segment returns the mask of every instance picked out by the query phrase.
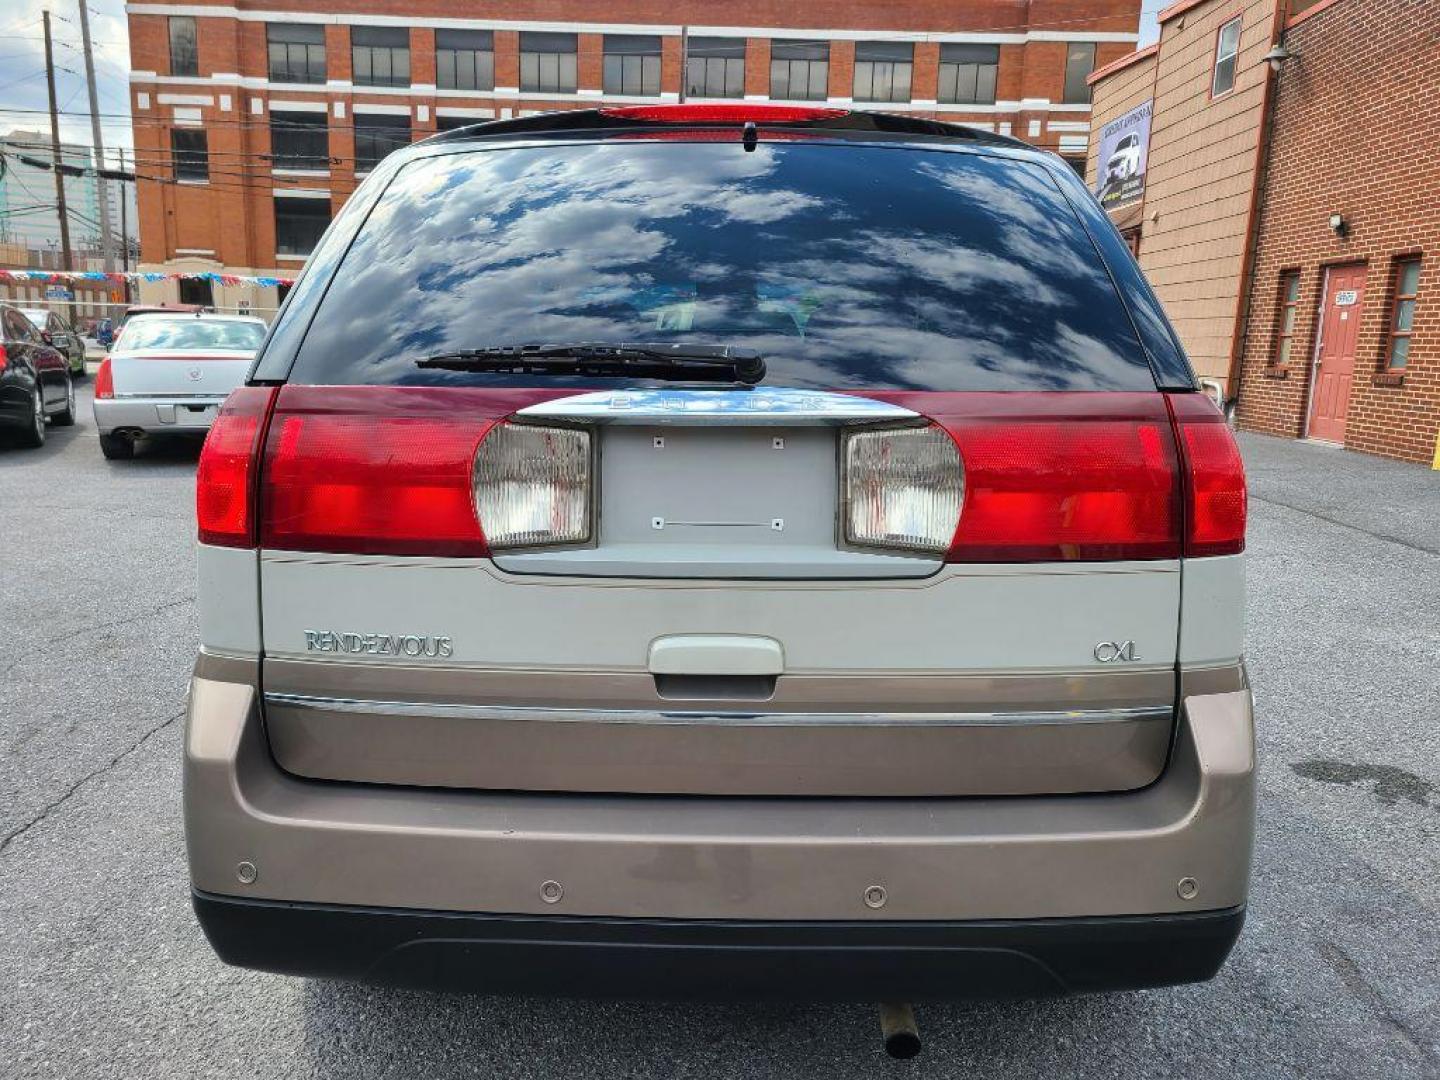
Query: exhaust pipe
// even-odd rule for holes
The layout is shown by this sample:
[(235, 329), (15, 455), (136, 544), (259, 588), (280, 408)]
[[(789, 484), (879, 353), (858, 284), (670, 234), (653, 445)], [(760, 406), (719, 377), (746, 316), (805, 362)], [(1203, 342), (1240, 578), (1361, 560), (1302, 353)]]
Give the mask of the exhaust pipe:
[(906, 1060), (917, 1056), (921, 1049), (921, 1042), (915, 1017), (911, 1005), (903, 1003), (882, 1003), (879, 1007), (881, 1030), (886, 1053), (893, 1059)]

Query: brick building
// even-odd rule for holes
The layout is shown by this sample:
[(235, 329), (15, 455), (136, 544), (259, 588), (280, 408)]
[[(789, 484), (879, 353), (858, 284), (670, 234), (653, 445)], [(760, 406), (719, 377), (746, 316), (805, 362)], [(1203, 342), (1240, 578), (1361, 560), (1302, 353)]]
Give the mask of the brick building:
[(1440, 4), (1398, 0), (1331, 0), (1292, 18), (1283, 39), (1289, 54), (1276, 81), (1266, 179), (1257, 217), (1256, 254), (1241, 356), (1240, 423), (1248, 428), (1291, 437), (1312, 437), (1379, 454), (1440, 465), (1440, 230), (1440, 145), (1423, 117), (1440, 90)]
[[(718, 6), (693, 0), (600, 0), (587, 4), (519, 0), (501, 5), (469, 0), (222, 0), (181, 5), (130, 3), (131, 93), (137, 160), (141, 269), (291, 276), (365, 171), (394, 146), (476, 120), (611, 103), (743, 100), (848, 104), (946, 119), (1015, 135), (1083, 162), (1090, 122), (1089, 73), (1134, 49), (1142, 0), (896, 0), (882, 5), (853, 0), (754, 0)], [(212, 298), (222, 306), (274, 307), (276, 291), (220, 286)], [(144, 285), (144, 299), (210, 300), (206, 281)]]
[(1136, 247), (1139, 260), (1174, 321), (1199, 374), (1219, 384), (1243, 427), (1418, 461), (1436, 460), (1440, 410), (1440, 320), (1428, 297), (1434, 290), (1433, 253), (1440, 243), (1440, 146), (1414, 115), (1440, 91), (1440, 4), (1403, 0), (1182, 0), (1160, 13), (1161, 40), (1093, 73), (1094, 111), (1088, 175), (1105, 202), (1107, 179), (1130, 170), (1132, 153), (1106, 136), (1149, 108), (1140, 180), (1112, 184), (1111, 217)]

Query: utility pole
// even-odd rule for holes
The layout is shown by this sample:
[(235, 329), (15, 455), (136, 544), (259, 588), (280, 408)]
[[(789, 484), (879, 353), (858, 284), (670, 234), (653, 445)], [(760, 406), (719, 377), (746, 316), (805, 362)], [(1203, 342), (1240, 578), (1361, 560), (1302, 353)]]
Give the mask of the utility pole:
[[(89, 25), (87, 0), (78, 0), (84, 60), (91, 117), (93, 148), (96, 170), (106, 169), (98, 104), (98, 98)], [(104, 272), (109, 273), (114, 272), (115, 264), (110, 219), (110, 210), (107, 181), (101, 173), (97, 171), (96, 180), (99, 209), (99, 218)]]
[[(130, 248), (128, 233), (128, 193), (124, 187), (122, 181), (120, 191), (121, 242), (122, 248), (122, 269), (128, 273), (130, 266), (129, 260)], [(116, 149), (119, 157), (120, 172), (125, 172), (125, 149), (123, 146)]]
[[(127, 305), (131, 298), (131, 286), (128, 274), (130, 267), (130, 243), (128, 233), (128, 192), (121, 181), (120, 192), (121, 234), (122, 252), (122, 267), (126, 274), (123, 286), (124, 294)], [(118, 147), (120, 171), (125, 173), (125, 147)]]
[(677, 99), (679, 103), (685, 103), (687, 99), (688, 65), (688, 24), (682, 24), (680, 36), (680, 82)]
[(73, 270), (72, 256), (62, 162), (52, 49), (50, 12), (46, 9), (43, 13), (45, 55), (49, 106), (52, 157), (60, 230), (62, 261), (62, 269), (69, 271)]

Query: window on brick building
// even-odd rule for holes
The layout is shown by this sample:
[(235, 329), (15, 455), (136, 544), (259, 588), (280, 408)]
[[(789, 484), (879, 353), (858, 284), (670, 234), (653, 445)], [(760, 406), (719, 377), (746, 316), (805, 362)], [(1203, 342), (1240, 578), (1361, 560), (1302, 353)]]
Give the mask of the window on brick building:
[(330, 202), (328, 198), (307, 198), (285, 197), (277, 195), (274, 199), (276, 246), (276, 255), (289, 255), (308, 256), (313, 250), (330, 221)]
[(940, 61), (937, 100), (943, 103), (992, 104), (996, 102), (996, 84), (1000, 51), (998, 45), (951, 43), (943, 43), (940, 48)]
[(577, 87), (577, 35), (572, 33), (520, 32), (520, 89), (531, 92), (574, 93)]
[(1273, 362), (1278, 365), (1289, 363), (1294, 346), (1294, 337), (1300, 292), (1300, 271), (1289, 271), (1281, 274), (1279, 288), (1279, 306), (1277, 311), (1276, 334), (1276, 347)]
[(276, 82), (299, 83), (323, 83), (326, 79), (326, 54), (323, 25), (285, 24), (267, 24), (267, 40), (269, 79)]
[(1421, 261), (1417, 256), (1400, 260), (1396, 263), (1395, 282), (1395, 296), (1387, 352), (1387, 366), (1391, 369), (1404, 369), (1408, 362), (1420, 281)]
[(403, 27), (352, 27), (351, 42), (353, 81), (355, 85), (388, 86), (410, 86), (410, 72), (409, 30)]
[(198, 54), (198, 43), (196, 21), (193, 16), (170, 16), (168, 22), (170, 74), (174, 76), (195, 76), (199, 75)]
[(328, 127), (326, 114), (322, 112), (283, 111), (272, 108), (270, 119), (271, 143), (271, 164), (276, 168), (319, 170), (329, 168)]
[(771, 98), (783, 100), (825, 100), (828, 96), (828, 73), (829, 43), (824, 41), (776, 40), (771, 45)]
[(173, 173), (175, 180), (208, 182), (208, 138), (205, 130), (185, 129), (172, 129), (170, 136)]
[(494, 89), (494, 61), (493, 32), (488, 30), (443, 30), (436, 30), (436, 73), (437, 87), (444, 89), (489, 90)]
[(603, 43), (603, 89), (606, 94), (632, 96), (658, 96), (661, 91), (661, 38), (656, 35), (606, 34)]
[(686, 92), (688, 97), (715, 98), (742, 98), (744, 94), (746, 41), (742, 38), (704, 37), (688, 37), (686, 68)]
[(1242, 17), (1238, 16), (1223, 25), (1218, 32), (1214, 68), (1212, 80), (1212, 97), (1219, 97), (1230, 92), (1235, 86), (1242, 21)]
[(1070, 104), (1087, 104), (1091, 102), (1091, 89), (1087, 82), (1089, 75), (1095, 70), (1096, 52), (1096, 44), (1092, 42), (1070, 42), (1067, 46), (1066, 62), (1062, 102)]
[(447, 131), (487, 121), (488, 117), (442, 115), (436, 114), (436, 127), (439, 132)]
[(178, 300), (182, 304), (193, 304), (205, 307), (214, 307), (213, 283), (207, 279), (182, 279), (178, 282), (179, 290)]
[(862, 41), (856, 44), (852, 97), (858, 101), (883, 102), (910, 102), (913, 71), (913, 44), (908, 42), (884, 42)]
[(384, 157), (393, 151), (411, 143), (411, 124), (408, 112), (404, 115), (381, 115), (357, 112), (354, 117), (355, 159), (356, 172), (367, 172), (374, 169)]

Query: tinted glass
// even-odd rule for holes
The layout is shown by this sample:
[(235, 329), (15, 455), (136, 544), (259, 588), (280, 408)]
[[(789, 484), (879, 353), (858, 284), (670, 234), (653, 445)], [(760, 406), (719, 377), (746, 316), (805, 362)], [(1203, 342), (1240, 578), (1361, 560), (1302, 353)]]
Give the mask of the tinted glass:
[(170, 63), (171, 67), (170, 74), (178, 76), (198, 76), (198, 53), (196, 23), (195, 18), (190, 16), (171, 16), (168, 20)]
[(1088, 103), (1091, 99), (1091, 91), (1087, 81), (1095, 66), (1096, 47), (1093, 42), (1076, 42), (1069, 45), (1067, 51), (1063, 97), (1064, 103)]
[(115, 351), (208, 349), (252, 351), (258, 348), (265, 334), (265, 328), (260, 323), (195, 319), (171, 319), (146, 316), (127, 321)]
[(600, 381), (423, 370), (413, 361), (446, 350), (522, 342), (641, 341), (729, 343), (759, 349), (768, 357), (767, 384), (796, 387), (884, 387), (922, 389), (1153, 389), (1155, 385), (1125, 310), (1095, 248), (1049, 174), (1039, 165), (965, 153), (802, 143), (763, 144), (749, 154), (736, 144), (636, 143), (470, 151), (410, 162), (385, 191), (338, 269), (300, 351), (292, 378), (307, 383), (417, 383), (605, 385)]

